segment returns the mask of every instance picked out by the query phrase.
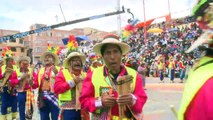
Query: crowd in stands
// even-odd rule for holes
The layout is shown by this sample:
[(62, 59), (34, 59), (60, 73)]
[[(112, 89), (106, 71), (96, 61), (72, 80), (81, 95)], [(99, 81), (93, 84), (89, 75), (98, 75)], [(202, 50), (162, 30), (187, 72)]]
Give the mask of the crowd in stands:
[[(193, 52), (187, 55), (185, 52), (191, 45), (200, 35), (202, 31), (194, 21), (192, 17), (187, 17), (183, 19), (178, 19), (174, 20), (168, 24), (167, 22), (163, 22), (158, 24), (151, 25), (147, 27), (147, 30), (153, 28), (159, 28), (164, 31), (160, 33), (151, 33), (147, 32), (146, 40), (144, 40), (144, 32), (143, 28), (139, 28), (135, 33), (131, 35), (128, 40), (123, 42), (128, 43), (131, 47), (130, 53), (123, 57), (123, 63), (137, 70), (140, 65), (145, 66), (145, 74), (147, 77), (151, 76), (156, 77), (160, 77), (159, 70), (159, 66), (160, 58), (163, 59), (164, 64), (164, 68), (163, 72), (165, 77), (169, 77), (169, 61), (171, 57), (174, 59), (175, 65), (175, 73), (174, 77), (179, 78), (181, 73), (179, 72), (182, 68), (187, 73), (197, 59), (202, 55), (205, 48), (204, 46), (198, 48)], [(86, 51), (82, 50), (87, 57), (87, 61), (84, 66), (84, 70), (87, 72), (92, 62), (89, 58), (90, 54), (94, 51)], [(94, 41), (93, 46), (94, 44), (98, 41)], [(180, 63), (184, 63), (181, 66)], [(100, 62), (104, 62), (100, 60)]]
[[(147, 28), (148, 29), (152, 28), (157, 27), (163, 30), (163, 32), (159, 33), (148, 33), (147, 31), (147, 38), (148, 39), (144, 40), (144, 32), (142, 28), (137, 30), (135, 34), (130, 37), (128, 41), (124, 41), (127, 42), (131, 47), (131, 52), (127, 55), (124, 57), (123, 62), (124, 64), (128, 62), (132, 61), (130, 66), (132, 66), (136, 71), (139, 65), (142, 64), (144, 65), (142, 66), (146, 66), (146, 76), (151, 76), (158, 77), (159, 75), (159, 69), (158, 71), (159, 63), (159, 59), (163, 57), (163, 61), (165, 64), (164, 69), (164, 73), (168, 78), (169, 76), (169, 71), (168, 66), (169, 60), (172, 56), (175, 62), (175, 77), (179, 78), (180, 74), (180, 67), (184, 68), (186, 72), (192, 67), (194, 63), (202, 54), (205, 47), (200, 47), (198, 48), (193, 52), (189, 54), (185, 54), (185, 52), (194, 41), (195, 40), (199, 37), (202, 32), (202, 31), (194, 21), (193, 23), (193, 18), (187, 17), (186, 18), (181, 20), (177, 20), (169, 25), (169, 27), (167, 23), (163, 22), (159, 24), (152, 25)], [(89, 65), (89, 61), (86, 65), (87, 68)], [(184, 63), (181, 67), (180, 62)]]

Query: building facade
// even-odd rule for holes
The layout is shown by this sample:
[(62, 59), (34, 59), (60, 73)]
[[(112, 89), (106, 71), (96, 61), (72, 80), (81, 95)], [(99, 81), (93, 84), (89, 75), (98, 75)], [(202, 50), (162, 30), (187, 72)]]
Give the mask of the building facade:
[[(12, 39), (5, 42), (0, 43), (0, 55), (2, 55), (3, 51), (3, 50), (5, 47), (9, 47), (11, 50), (15, 55), (15, 59), (19, 56), (26, 55), (27, 53), (27, 49), (28, 49), (25, 45), (25, 39), (27, 42), (26, 38), (22, 38), (18, 39)], [(6, 30), (0, 29), (0, 36), (12, 35), (20, 32), (21, 31), (13, 30)]]
[[(11, 49), (16, 55), (17, 58), (17, 56), (26, 55), (30, 57), (31, 57), (32, 62), (31, 63), (35, 64), (39, 61), (41, 60), (41, 56), (46, 50), (47, 52), (47, 46), (48, 42), (52, 47), (57, 47), (57, 46), (61, 47), (65, 47), (62, 41), (63, 38), (69, 37), (71, 34), (76, 36), (80, 35), (84, 35), (90, 38), (88, 39), (94, 41), (92, 40), (98, 41), (102, 39), (106, 34), (109, 34), (107, 32), (96, 30), (98, 29), (88, 28), (74, 28), (76, 29), (68, 30), (64, 30), (54, 29), (33, 34), (27, 36), (22, 38), (18, 38), (14, 40), (8, 40), (7, 42), (1, 43), (0, 44), (0, 55), (2, 52), (4, 47), (9, 46)], [(8, 35), (12, 35), (18, 33), (20, 33), (20, 31), (12, 30), (6, 30), (0, 29), (0, 37)], [(42, 27), (46, 27), (48, 25), (40, 24), (35, 24), (31, 26), (30, 25), (30, 30), (33, 30), (38, 29)]]

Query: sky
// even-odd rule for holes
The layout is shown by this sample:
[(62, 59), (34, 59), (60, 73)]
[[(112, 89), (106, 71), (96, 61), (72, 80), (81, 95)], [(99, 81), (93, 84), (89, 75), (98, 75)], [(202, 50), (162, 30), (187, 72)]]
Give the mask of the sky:
[[(61, 22), (70, 21), (82, 18), (106, 13), (115, 11), (119, 8), (118, 6), (119, 0), (0, 0), (0, 29), (15, 30), (22, 31), (20, 32), (28, 31), (31, 25), (38, 23), (39, 24), (53, 25)], [(109, 31), (119, 30), (117, 15), (113, 15), (115, 16), (111, 16), (93, 20), (83, 22), (70, 25), (63, 27), (57, 28), (64, 30), (70, 30), (74, 28), (78, 28), (89, 27), (95, 28), (99, 30), (111, 32)], [(147, 20), (168, 14), (169, 12), (168, 4), (168, 0), (144, 0), (145, 6), (145, 16), (146, 20)], [(172, 14), (172, 18), (176, 18), (185, 16), (190, 15), (192, 6), (193, 6), (195, 0), (169, 0), (170, 4), (170, 10)], [(135, 18), (139, 19), (140, 21), (144, 21), (143, 0), (120, 0), (120, 6), (124, 6), (125, 8), (129, 8), (132, 13), (133, 13)], [(125, 13), (120, 14), (121, 20), (120, 18), (121, 27), (127, 26), (127, 20), (132, 17), (131, 14)]]

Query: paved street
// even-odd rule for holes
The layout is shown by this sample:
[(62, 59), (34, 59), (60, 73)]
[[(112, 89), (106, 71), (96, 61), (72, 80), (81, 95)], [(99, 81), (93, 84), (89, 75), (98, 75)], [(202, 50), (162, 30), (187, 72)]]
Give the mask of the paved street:
[(171, 110), (170, 107), (170, 105), (174, 105), (177, 110), (178, 108), (181, 100), (183, 88), (184, 84), (181, 83), (180, 84), (178, 79), (175, 79), (175, 83), (170, 83), (168, 78), (166, 78), (165, 83), (159, 83), (159, 79), (157, 78), (147, 78), (147, 83), (146, 88), (147, 88), (146, 92), (148, 96), (148, 100), (144, 107), (144, 120), (176, 120), (175, 116)]
[[(156, 78), (148, 77), (150, 78), (146, 78), (146, 88), (147, 88), (146, 92), (148, 96), (148, 100), (144, 107), (144, 120), (176, 120), (176, 119), (170, 108), (170, 105), (174, 105), (176, 109), (178, 109), (180, 102), (182, 94), (184, 84), (181, 83), (180, 84), (178, 79), (175, 79), (175, 83), (170, 83), (167, 77), (165, 80), (165, 83), (159, 83), (159, 79), (157, 78)], [(37, 109), (34, 113), (33, 118), (33, 120), (39, 120), (39, 113)], [(10, 118), (9, 116), (8, 118)]]

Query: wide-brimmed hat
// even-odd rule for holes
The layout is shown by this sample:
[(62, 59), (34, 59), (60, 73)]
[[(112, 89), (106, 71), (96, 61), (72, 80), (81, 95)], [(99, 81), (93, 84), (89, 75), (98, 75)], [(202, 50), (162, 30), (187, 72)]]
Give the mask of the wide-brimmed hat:
[(119, 41), (120, 40), (114, 37), (112, 37), (108, 36), (110, 37), (105, 37), (103, 41), (101, 43), (97, 43), (93, 48), (94, 52), (98, 55), (101, 55), (101, 49), (103, 45), (108, 44), (113, 44), (119, 46), (121, 50), (123, 55), (127, 54), (129, 52), (130, 48), (131, 47), (127, 44), (123, 42)]
[(60, 61), (59, 60), (58, 56), (55, 54), (49, 51), (45, 52), (44, 52), (41, 57), (41, 60), (44, 61), (46, 56), (48, 55), (52, 55), (54, 57), (55, 61), (54, 60), (54, 65), (58, 65)]
[(80, 57), (80, 58), (82, 62), (83, 65), (86, 61), (86, 56), (78, 52), (71, 52), (64, 61), (63, 66), (66, 68), (68, 68), (69, 64), (70, 63), (68, 63), (71, 58), (76, 57)]
[(31, 60), (30, 57), (26, 56), (20, 56), (17, 60), (16, 65), (17, 63), (17, 67), (20, 67), (20, 62), (23, 61), (28, 61), (30, 64)]

